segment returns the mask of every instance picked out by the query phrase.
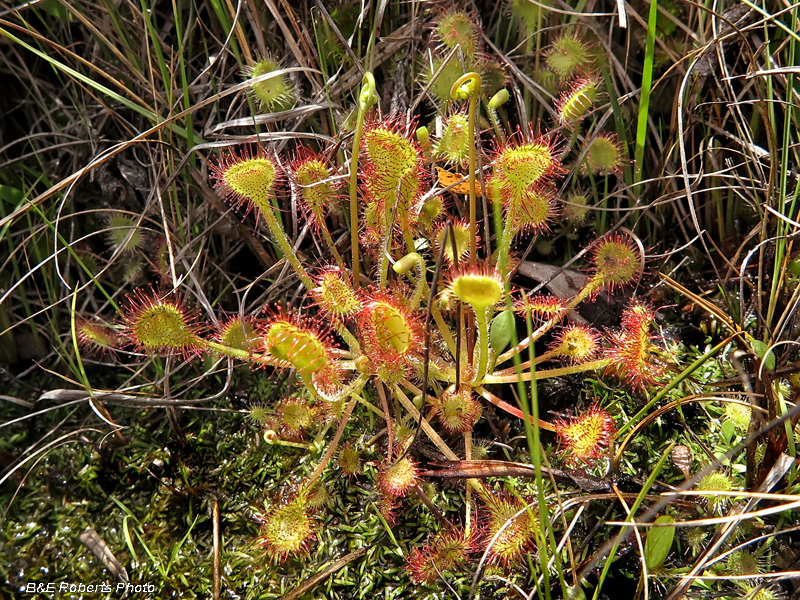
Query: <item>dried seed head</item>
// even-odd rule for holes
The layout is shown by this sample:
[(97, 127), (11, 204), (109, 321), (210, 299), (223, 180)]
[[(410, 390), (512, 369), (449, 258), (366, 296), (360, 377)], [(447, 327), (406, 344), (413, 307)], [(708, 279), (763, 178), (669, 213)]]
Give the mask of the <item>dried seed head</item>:
[(471, 389), (463, 386), (457, 390), (452, 385), (442, 393), (441, 397), (431, 397), (430, 402), (435, 412), (439, 417), (439, 422), (443, 429), (450, 432), (470, 432), (482, 413), (482, 407)]
[(282, 501), (265, 513), (255, 513), (254, 518), (261, 524), (261, 535), (254, 541), (265, 553), (268, 559), (276, 563), (283, 563), (287, 558), (307, 553), (309, 541), (314, 536), (314, 522), (306, 493), (301, 490), (292, 498)]
[(673, 463), (683, 474), (687, 479), (691, 476), (692, 458), (692, 451), (688, 446), (682, 445), (676, 445), (671, 452), (670, 456)]
[[(262, 112), (277, 112), (290, 108), (294, 100), (293, 88), (286, 74), (280, 74), (251, 84), (247, 90)], [(249, 81), (258, 77), (263, 76), (281, 69), (280, 63), (269, 57), (264, 57), (243, 70), (243, 74)]]
[(211, 166), (215, 187), (225, 199), (237, 209), (243, 205), (247, 205), (247, 212), (255, 208), (259, 214), (272, 210), (271, 201), (274, 195), (274, 189), (278, 176), (278, 169), (274, 160), (270, 157), (265, 149), (259, 146), (254, 155), (249, 146), (245, 146), (239, 155), (234, 150), (222, 155), (217, 163)]
[(581, 415), (564, 420), (560, 419), (555, 423), (556, 431), (560, 444), (567, 454), (568, 460), (587, 463), (598, 457), (604, 452), (615, 432), (614, 421), (608, 413), (596, 405), (592, 405), (588, 410)]
[(551, 345), (550, 350), (554, 355), (568, 359), (571, 363), (575, 364), (592, 360), (596, 355), (600, 347), (600, 337), (597, 332), (588, 327), (580, 325), (572, 325), (563, 329)]
[(186, 356), (202, 352), (206, 347), (200, 335), (201, 327), (197, 325), (195, 316), (185, 309), (180, 298), (173, 294), (168, 294), (162, 297), (151, 290), (150, 294), (141, 289), (137, 289), (132, 296), (126, 296), (129, 303), (125, 316), (125, 329), (127, 335), (138, 349), (148, 352), (157, 352), (166, 354), (179, 353)]

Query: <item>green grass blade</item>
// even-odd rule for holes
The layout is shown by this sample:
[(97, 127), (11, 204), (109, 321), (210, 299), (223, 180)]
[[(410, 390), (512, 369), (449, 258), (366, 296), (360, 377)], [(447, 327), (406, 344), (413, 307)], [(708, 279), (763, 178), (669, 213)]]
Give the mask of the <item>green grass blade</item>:
[(642, 178), (642, 170), (649, 113), (649, 107), (652, 82), (656, 26), (658, 13), (658, 0), (651, 0), (648, 21), (648, 27), (646, 40), (639, 108), (635, 149), (634, 184), (639, 183)]
[[(641, 505), (664, 465), (669, 458), (674, 443), (673, 441), (660, 458), (652, 472), (648, 478), (630, 509), (630, 514), (626, 520), (631, 521)], [(593, 600), (598, 600), (602, 587), (609, 572), (615, 556), (625, 534), (627, 527), (623, 527), (609, 553), (595, 589)]]
[(0, 35), (4, 36), (37, 56), (48, 63), (54, 68), (83, 83), (96, 91), (105, 95), (153, 122), (157, 122), (157, 116), (151, 111), (133, 102), (102, 84), (95, 81), (65, 64), (64, 64), (12, 34), (12, 33), (4, 28), (0, 27)]

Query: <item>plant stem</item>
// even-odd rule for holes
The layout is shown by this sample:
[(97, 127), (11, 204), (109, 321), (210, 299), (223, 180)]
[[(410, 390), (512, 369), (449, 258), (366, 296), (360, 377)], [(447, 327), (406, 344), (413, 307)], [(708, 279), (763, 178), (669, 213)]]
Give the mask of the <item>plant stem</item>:
[(513, 348), (498, 357), (495, 364), (499, 365), (517, 355), (523, 350), (529, 346), (531, 342), (536, 341), (556, 325), (582, 302), (588, 298), (602, 287), (603, 283), (602, 279), (595, 276), (589, 280), (576, 296), (572, 299), (553, 317), (520, 342)]
[(344, 432), (346, 426), (358, 399), (353, 395), (347, 405), (341, 419), (335, 435), (334, 436), (318, 466), (305, 482), (306, 489), (309, 489), (314, 482), (319, 478), (332, 457)]
[(388, 283), (388, 274), (390, 254), (390, 250), (392, 239), (391, 233), (392, 221), (390, 212), (387, 209), (384, 221), (384, 238), (381, 245), (380, 256), (380, 264), (378, 276), (379, 289), (384, 290)]
[[(483, 387), (479, 387), (474, 390), (491, 403), (502, 410), (519, 418), (533, 423), (533, 418), (529, 413), (527, 420), (524, 412), (502, 400), (487, 390)], [(549, 422), (538, 419), (537, 420), (539, 428), (554, 432), (556, 431), (555, 426)]]
[(332, 254), (336, 263), (338, 267), (344, 271), (345, 267), (343, 259), (338, 251), (327, 227), (323, 222), (320, 227), (321, 232), (324, 240)]
[[(656, 480), (658, 475), (666, 462), (669, 459), (671, 450), (675, 444), (674, 440), (665, 450), (652, 471), (630, 509), (627, 510), (628, 514), (626, 521), (633, 521), (636, 513)], [(593, 599), (596, 600), (600, 597), (600, 592), (604, 582), (610, 570), (616, 554), (622, 541), (625, 537), (627, 532), (627, 527), (623, 527), (619, 533), (615, 538), (611, 549), (606, 560), (603, 570), (600, 575)]]
[(275, 241), (286, 258), (297, 274), (301, 281), (308, 290), (313, 289), (314, 285), (309, 275), (298, 259), (290, 242), (282, 226), (278, 221), (271, 209), (260, 211)]
[(470, 96), (468, 117), (469, 121), (469, 137), (470, 141), (469, 158), (469, 189), (470, 211), (470, 264), (476, 264), (477, 258), (477, 212), (476, 189), (476, 169), (475, 126), (476, 117), (477, 95), (480, 89), (480, 79), (478, 76), (478, 81), (477, 90)]
[(304, 484), (305, 488), (309, 489), (320, 476), (331, 459), (336, 449), (355, 406), (358, 401), (362, 389), (370, 377), (362, 375), (352, 383), (347, 391), (350, 399), (340, 419), (340, 423), (334, 436), (318, 466), (309, 477)]
[[(507, 265), (510, 253), (510, 249), (513, 238), (517, 235), (518, 231), (510, 225), (510, 217), (506, 222), (506, 226), (502, 232), (497, 231), (498, 243), (497, 260), (498, 264)], [(496, 210), (500, 208), (497, 206)]]
[(395, 451), (394, 434), (392, 423), (391, 413), (383, 384), (383, 382), (379, 380), (375, 382), (375, 389), (377, 390), (381, 403), (381, 407), (384, 413), (384, 417), (386, 422), (387, 446), (387, 456), (389, 460), (393, 460), (393, 456)]
[[(415, 252), (411, 252), (394, 263), (393, 270), (399, 274), (406, 275), (410, 281), (414, 284), (414, 292), (412, 296), (410, 304), (414, 309), (418, 308), (421, 302), (423, 295), (429, 291), (425, 275), (426, 264), (422, 256)], [(412, 268), (416, 271), (415, 274), (416, 279), (409, 274)]]
[(603, 368), (607, 366), (612, 362), (611, 359), (600, 359), (576, 365), (540, 371), (536, 371), (534, 375), (530, 372), (524, 372), (519, 374), (507, 375), (489, 375), (484, 378), (483, 383), (487, 384), (508, 383), (515, 383), (520, 377), (522, 381), (529, 381), (533, 378), (537, 380), (584, 372)]
[(359, 244), (358, 235), (359, 229), (358, 206), (358, 166), (361, 140), (366, 112), (376, 100), (375, 85), (374, 77), (371, 72), (366, 72), (362, 80), (362, 88), (359, 98), (359, 106), (351, 156), (350, 173), (350, 218), (353, 286), (356, 291), (359, 287), (360, 269)]
[(641, 419), (645, 416), (654, 405), (665, 397), (670, 391), (676, 387), (697, 369), (713, 356), (734, 340), (739, 334), (737, 333), (726, 338), (696, 360), (673, 379), (661, 390), (625, 424), (620, 427), (617, 433), (618, 438), (628, 429), (636, 424)]
[[(467, 485), (465, 493), (465, 538), (469, 539), (471, 532), (472, 524), (471, 520), (472, 514), (472, 488)], [(465, 460), (469, 461), (472, 460), (472, 431), (468, 431), (464, 433), (464, 438)]]
[(487, 107), (487, 114), (494, 130), (496, 136), (499, 141), (504, 145), (506, 144), (506, 138), (504, 133), (501, 129), (497, 113), (495, 109), (491, 107)]
[(487, 309), (478, 307), (475, 311), (475, 315), (478, 332), (478, 344), (479, 352), (476, 375), (473, 381), (473, 385), (478, 385), (482, 383), (486, 375), (488, 360), (488, 354), (489, 336), (488, 321), (486, 317), (486, 313)]
[(332, 326), (337, 333), (344, 341), (352, 352), (357, 355), (360, 353), (360, 345), (358, 341), (352, 333), (347, 328), (344, 324), (333, 318)]
[[(396, 397), (404, 407), (421, 426), (422, 429), (433, 443), (448, 460), (459, 461), (460, 459), (450, 448), (421, 414), (411, 401), (397, 384), (394, 384), (392, 388)], [(467, 484), (480, 493), (483, 489), (482, 484), (476, 479), (468, 479)]]
[(432, 315), (450, 353), (454, 359), (458, 359), (457, 354), (456, 343), (452, 335), (451, 328), (445, 322), (438, 307), (434, 304), (429, 307)]
[(470, 264), (475, 265), (477, 261), (477, 213), (476, 190), (476, 132), (477, 102), (479, 97), (482, 82), (481, 77), (478, 73), (472, 72), (464, 75), (455, 81), (450, 91), (451, 98), (455, 100), (463, 100), (469, 97), (468, 122), (468, 135), (470, 140), (469, 159), (470, 238)]
[[(550, 350), (540, 355), (535, 357), (533, 364), (538, 365), (548, 361), (558, 356), (554, 350)], [(505, 375), (516, 372), (517, 367), (515, 366), (498, 371), (494, 371), (493, 375), (498, 376)], [(531, 366), (530, 360), (520, 363), (519, 368), (526, 369)]]
[(199, 339), (199, 342), (208, 349), (215, 351), (226, 356), (243, 360), (251, 360), (255, 357), (251, 352), (219, 343), (204, 339)]

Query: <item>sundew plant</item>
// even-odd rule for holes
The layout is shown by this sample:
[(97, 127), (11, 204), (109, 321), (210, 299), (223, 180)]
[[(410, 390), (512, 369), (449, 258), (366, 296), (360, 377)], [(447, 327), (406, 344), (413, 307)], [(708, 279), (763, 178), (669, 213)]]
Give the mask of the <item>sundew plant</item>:
[[(12, 236), (4, 273), (0, 322), (6, 333), (31, 328), (31, 344), (44, 344), (39, 319), (48, 314), (54, 358), (32, 354), (49, 379), (46, 391), (15, 371), (9, 381), (38, 391), (29, 401), (18, 391), (4, 398), (19, 411), (0, 426), (13, 434), (3, 445), (8, 520), (0, 541), (19, 540), (25, 551), (2, 550), (11, 567), (0, 571), (16, 590), (72, 576), (155, 586), (161, 594), (248, 598), (600, 597), (615, 587), (628, 597), (786, 598), (777, 547), (793, 550), (797, 402), (797, 231), (795, 55), (796, 31), (756, 5), (703, 15), (729, 27), (714, 38), (744, 40), (757, 22), (766, 40), (746, 72), (770, 79), (764, 88), (732, 86), (736, 109), (720, 117), (720, 95), (703, 102), (714, 67), (738, 73), (721, 44), (689, 53), (703, 80), (677, 85), (678, 130), (651, 89), (670, 80), (668, 62), (700, 41), (681, 20), (698, 8), (655, 1), (634, 25), (630, 7), (583, 15), (584, 8), (515, 0), (492, 8), (464, 3), (326, 3), (299, 7), (177, 3), (169, 15), (132, 6), (116, 7), (96, 42), (141, 83), (159, 81), (164, 88), (132, 99), (128, 84), (101, 69), (105, 84), (71, 68), (72, 50), (55, 59), (30, 44), (38, 23), (91, 23), (89, 7), (49, 7), (29, 26), (20, 8), (2, 30), (12, 48), (44, 60), (81, 93), (83, 84), (149, 123), (60, 182), (30, 174), (1, 184), (3, 229)], [(641, 39), (634, 83), (620, 62), (620, 40), (637, 26)], [(132, 45), (129, 21), (142, 25), (154, 52), (128, 57), (109, 40)], [(684, 121), (690, 96), (709, 129)], [(2, 356), (17, 365), (18, 340), (6, 334)], [(68, 540), (73, 533), (88, 559), (72, 558)], [(772, 101), (765, 110), (742, 113), (766, 94)], [(189, 39), (205, 27), (210, 18), (202, 49)], [(655, 43), (680, 28), (687, 39)], [(167, 29), (182, 45), (164, 47)], [(693, 135), (708, 137), (686, 155)], [(668, 225), (677, 214), (684, 240)]]

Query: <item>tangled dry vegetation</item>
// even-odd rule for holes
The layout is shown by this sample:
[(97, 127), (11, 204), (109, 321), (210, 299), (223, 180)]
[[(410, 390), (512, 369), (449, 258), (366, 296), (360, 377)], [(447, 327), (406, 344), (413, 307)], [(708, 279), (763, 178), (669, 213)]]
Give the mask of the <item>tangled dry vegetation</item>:
[(157, 596), (256, 598), (703, 597), (770, 599), (798, 596), (796, 424), (800, 418), (798, 196), (798, 5), (589, 2), (254, 2), (95, 3), (50, 1), (1, 7), (3, 112), (0, 225), (5, 252), (0, 270), (0, 376), (3, 382), (0, 572), (13, 596), (72, 585), (145, 587)]

